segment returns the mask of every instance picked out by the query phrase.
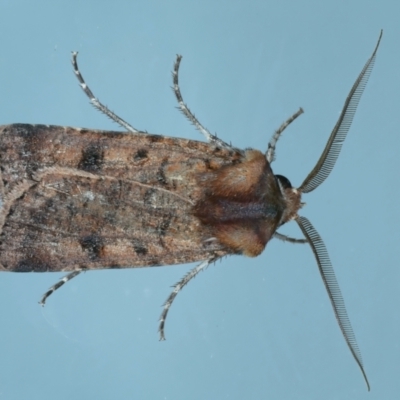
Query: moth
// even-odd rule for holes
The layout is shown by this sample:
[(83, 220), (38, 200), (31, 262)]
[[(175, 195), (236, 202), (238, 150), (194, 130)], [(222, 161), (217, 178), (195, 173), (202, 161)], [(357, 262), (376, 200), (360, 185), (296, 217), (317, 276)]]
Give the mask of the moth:
[[(66, 271), (70, 272), (46, 292), (40, 302), (43, 306), (47, 297), (69, 280), (86, 270), (131, 268), (201, 262), (177, 283), (164, 305), (159, 324), (160, 340), (164, 340), (164, 326), (169, 309), (179, 291), (197, 274), (222, 257), (232, 255), (258, 256), (273, 237), (296, 243), (308, 243), (313, 252), (342, 334), (369, 387), (362, 360), (326, 248), (320, 236), (308, 219), (297, 214), (302, 206), (301, 195), (313, 191), (328, 177), (338, 157), (374, 63), (381, 38), (381, 32), (375, 48), (348, 94), (340, 116), (316, 165), (298, 188), (294, 188), (286, 177), (274, 174), (271, 168), (275, 155), (276, 144), (282, 133), (304, 110), (300, 109), (281, 125), (272, 137), (265, 152), (254, 149), (238, 149), (210, 133), (197, 119), (183, 101), (178, 78), (181, 56), (177, 56), (173, 71), (173, 88), (181, 112), (207, 139), (208, 143), (150, 134), (137, 130), (102, 104), (86, 84), (78, 68), (76, 52), (72, 53), (73, 68), (81, 87), (93, 106), (124, 128), (126, 132), (107, 131), (46, 125), (13, 124), (0, 127), (0, 270), (18, 272), (47, 272)], [(292, 220), (296, 221), (306, 239), (294, 239), (278, 233), (277, 228)]]

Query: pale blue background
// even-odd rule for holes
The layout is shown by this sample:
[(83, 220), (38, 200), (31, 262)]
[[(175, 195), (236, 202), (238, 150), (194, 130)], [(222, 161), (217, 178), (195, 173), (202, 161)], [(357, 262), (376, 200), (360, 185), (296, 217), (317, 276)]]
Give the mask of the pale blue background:
[[(78, 86), (70, 64), (70, 51), (78, 50), (81, 71), (96, 95), (135, 127), (154, 133), (203, 140), (179, 113), (170, 87), (172, 67), (176, 53), (182, 54), (181, 85), (184, 98), (205, 126), (236, 146), (265, 149), (272, 132), (301, 105), (306, 113), (288, 129), (279, 144), (274, 169), (299, 186), (318, 158), (335, 123), (350, 88), (374, 48), (381, 28), (385, 31), (373, 71), (341, 155), (331, 176), (319, 189), (303, 198), (308, 204), (302, 211), (318, 229), (329, 251), (362, 354), (372, 390), (370, 394), (339, 330), (310, 248), (273, 241), (259, 258), (230, 257), (209, 268), (183, 290), (174, 304), (166, 324), (167, 342), (158, 342), (157, 320), (171, 287), (192, 265), (119, 271), (89, 272), (75, 279), (52, 296), (44, 310), (37, 303), (43, 292), (63, 274), (0, 274), (0, 399), (195, 399), (397, 399), (400, 392), (400, 329), (399, 208), (400, 5), (399, 1), (138, 1), (31, 1), (0, 0), (0, 123), (40, 123), (104, 129), (120, 128), (92, 108)], [(295, 223), (283, 231), (300, 237)]]

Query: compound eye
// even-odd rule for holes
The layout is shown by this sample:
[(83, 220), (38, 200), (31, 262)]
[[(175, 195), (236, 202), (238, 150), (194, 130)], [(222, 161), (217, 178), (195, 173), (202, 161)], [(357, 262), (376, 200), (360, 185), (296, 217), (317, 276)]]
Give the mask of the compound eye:
[(287, 189), (292, 188), (291, 182), (285, 177), (281, 175), (275, 175), (275, 177), (279, 182), (284, 189)]

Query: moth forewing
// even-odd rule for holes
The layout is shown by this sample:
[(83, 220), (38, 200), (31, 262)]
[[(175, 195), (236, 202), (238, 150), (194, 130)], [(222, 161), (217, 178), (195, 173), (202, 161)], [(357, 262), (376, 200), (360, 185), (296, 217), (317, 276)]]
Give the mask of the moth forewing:
[[(209, 258), (210, 251), (224, 256), (227, 252), (220, 243), (206, 241), (212, 234), (190, 215), (192, 207), (203, 196), (195, 178), (209, 169), (209, 161), (204, 159), (204, 153), (211, 155), (213, 168), (229, 165), (236, 156), (226, 150), (216, 150), (206, 143), (170, 138), (146, 134), (129, 134), (39, 125), (17, 124), (0, 128), (0, 146), (2, 154), (2, 180), (6, 183), (3, 210), (9, 212), (1, 228), (0, 259), (4, 269), (18, 272), (33, 271), (68, 271), (80, 269), (124, 268), (192, 262)], [(22, 160), (20, 154), (30, 154)]]

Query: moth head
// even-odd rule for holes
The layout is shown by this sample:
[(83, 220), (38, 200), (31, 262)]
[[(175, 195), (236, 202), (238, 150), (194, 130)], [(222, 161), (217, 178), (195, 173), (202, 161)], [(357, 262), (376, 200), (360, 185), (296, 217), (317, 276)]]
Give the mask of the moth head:
[(281, 218), (280, 225), (282, 225), (290, 221), (299, 218), (298, 213), (299, 209), (303, 207), (304, 203), (301, 202), (301, 192), (297, 189), (292, 186), (290, 181), (285, 176), (279, 175), (275, 175), (281, 194), (283, 197), (286, 204), (286, 207)]

